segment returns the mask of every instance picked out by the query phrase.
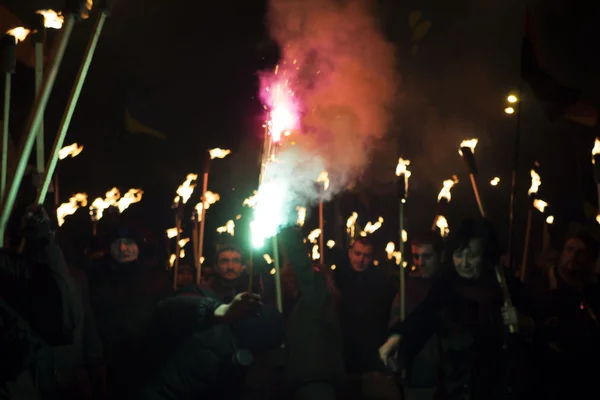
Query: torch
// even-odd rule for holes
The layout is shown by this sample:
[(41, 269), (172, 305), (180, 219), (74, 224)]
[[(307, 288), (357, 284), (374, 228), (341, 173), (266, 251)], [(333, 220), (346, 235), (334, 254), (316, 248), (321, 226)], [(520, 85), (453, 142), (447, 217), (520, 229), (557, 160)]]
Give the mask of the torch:
[(554, 217), (553, 215), (549, 215), (546, 219), (545, 221), (543, 235), (543, 249), (547, 251), (550, 247), (550, 227), (554, 222)]
[(405, 252), (403, 236), (405, 220), (404, 210), (408, 191), (408, 180), (412, 173), (406, 169), (411, 162), (400, 157), (396, 169), (398, 195), (399, 207), (399, 250), (401, 254), (402, 260), (399, 266), (400, 294), (401, 294), (400, 305), (400, 310), (401, 320), (406, 319), (406, 302), (405, 279), (404, 266)]
[(64, 26), (61, 30), (44, 78), (42, 87), (36, 96), (36, 98), (27, 120), (21, 144), (15, 173), (8, 191), (5, 197), (1, 214), (0, 215), (0, 245), (3, 245), (4, 235), (7, 223), (12, 211), (22, 179), (24, 175), (37, 133), (41, 125), (43, 116), (61, 64), (68, 42), (73, 30), (76, 20), (80, 18), (82, 11), (85, 7), (85, 1), (81, 0), (68, 0), (66, 6), (66, 17)]
[(597, 220), (600, 220), (600, 138), (595, 138), (594, 146), (592, 150), (592, 161), (594, 169), (594, 176), (596, 183), (597, 187), (598, 199), (598, 215)]
[(175, 213), (176, 245), (176, 249), (174, 265), (174, 282), (173, 280), (174, 291), (177, 287), (177, 278), (180, 255), (180, 243), (181, 237), (180, 237), (184, 206), (191, 196), (196, 185), (193, 182), (197, 180), (198, 176), (197, 174), (188, 174), (185, 181), (177, 188), (176, 193), (177, 194), (173, 202), (172, 209), (173, 207)]
[(319, 185), (319, 194), (320, 192), (319, 201), (319, 228), (321, 233), (319, 239), (320, 259), (320, 263), (325, 266), (325, 261), (324, 254), (325, 250), (324, 243), (324, 220), (323, 199), (325, 191), (329, 188), (329, 179), (327, 171), (323, 171), (319, 176), (316, 183), (322, 183), (322, 185)]
[(481, 216), (485, 218), (485, 213), (478, 189), (476, 178), (477, 171), (474, 153), (475, 148), (478, 142), (478, 139), (469, 139), (461, 142), (459, 150), (459, 154), (461, 155), (469, 173), (469, 175), (473, 190), (479, 209)]
[[(73, 158), (79, 155), (83, 151), (84, 147), (83, 145), (80, 145), (76, 142), (72, 144), (64, 147), (59, 150), (58, 157), (59, 160), (63, 160), (68, 157), (72, 157)], [(58, 207), (59, 201), (59, 167), (58, 163), (55, 170), (54, 179), (54, 202), (56, 207)]]
[[(531, 169), (530, 173), (531, 177), (531, 185), (528, 192), (528, 195), (531, 202), (528, 207), (527, 219), (526, 226), (524, 244), (523, 256), (521, 265), (520, 276), (521, 281), (525, 283), (527, 266), (530, 239), (531, 233), (532, 215), (532, 211), (536, 203), (536, 199), (539, 188), (541, 184), (541, 179), (539, 175), (535, 169)], [(538, 165), (536, 162), (536, 168)]]
[(432, 225), (432, 232), (439, 228), (441, 231), (441, 236), (444, 237), (446, 236), (448, 227), (447, 221), (445, 217), (447, 206), (451, 199), (451, 190), (454, 185), (458, 183), (458, 179), (455, 174), (452, 179), (448, 179), (443, 181), (443, 186), (438, 195), (437, 212)]
[[(108, 0), (101, 0), (100, 5), (100, 12), (89, 40), (77, 75), (58, 130), (44, 173), (42, 184), (38, 192), (36, 204), (43, 204), (53, 175), (56, 167), (60, 150), (63, 146), (65, 138), (88, 72), (102, 30), (106, 19), (110, 13)], [(64, 29), (67, 29), (70, 18), (67, 16), (66, 25)], [(43, 132), (40, 133), (43, 142)], [(42, 144), (42, 159), (43, 157), (43, 143)]]
[[(35, 20), (33, 37), (35, 53), (35, 90), (37, 94), (39, 92), (42, 84), (43, 74), (43, 69), (44, 46), (46, 35), (46, 19), (45, 15), (41, 13), (42, 10), (36, 12), (38, 17)], [(44, 169), (44, 131), (43, 118), (38, 131), (36, 145), (36, 168), (38, 173), (42, 173)], [(62, 21), (58, 29), (62, 26)]]
[(19, 40), (23, 40), (27, 35), (29, 31), (22, 27), (16, 28), (8, 32), (0, 41), (0, 64), (1, 71), (4, 75), (5, 81), (3, 116), (2, 135), (2, 161), (0, 167), (0, 205), (4, 198), (6, 190), (7, 180), (8, 158), (9, 125), (12, 75), (15, 71), (16, 65), (16, 45)]

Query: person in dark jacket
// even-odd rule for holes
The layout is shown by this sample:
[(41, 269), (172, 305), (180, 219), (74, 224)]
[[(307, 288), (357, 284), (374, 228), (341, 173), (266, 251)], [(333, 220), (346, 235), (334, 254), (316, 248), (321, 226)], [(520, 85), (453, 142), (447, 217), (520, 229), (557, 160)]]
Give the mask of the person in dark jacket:
[(18, 247), (21, 237), (25, 239), (23, 252), (19, 254), (15, 249), (2, 248), (0, 252), (0, 399), (37, 399), (37, 390), (33, 388), (32, 378), (29, 372), (37, 361), (42, 344), (57, 345), (70, 344), (73, 340), (75, 328), (81, 316), (81, 312), (73, 282), (70, 277), (61, 252), (54, 239), (54, 234), (49, 218), (42, 208), (37, 206), (27, 209), (24, 220), (15, 217), (9, 221), (8, 234), (14, 247)]
[[(465, 220), (453, 234), (449, 242), (446, 254), (453, 259), (444, 276), (437, 280), (425, 299), (406, 319), (391, 328), (392, 335), (380, 349), (380, 358), (389, 366), (396, 370), (420, 351), (433, 334), (438, 334), (441, 350), (441, 374), (437, 387), (436, 398), (456, 400), (476, 400), (503, 399), (512, 388), (506, 385), (507, 360), (503, 351), (506, 335), (506, 325), (520, 324), (524, 332), (530, 320), (519, 315), (514, 307), (505, 307), (501, 290), (495, 276), (495, 268), (499, 260), (499, 250), (494, 230), (487, 220)], [(519, 306), (518, 281), (510, 281), (514, 302)]]
[(259, 296), (247, 292), (236, 295), (230, 304), (225, 304), (211, 294), (192, 286), (182, 290), (178, 296), (166, 299), (157, 306), (152, 332), (154, 339), (148, 342), (149, 350), (153, 349), (153, 362), (142, 390), (136, 398), (144, 400), (221, 399), (239, 399), (244, 386), (245, 368), (252, 362), (253, 353), (266, 351), (281, 344), (283, 337), (283, 325), (281, 316), (275, 309), (262, 306)]
[(149, 327), (157, 303), (172, 294), (172, 285), (167, 273), (160, 267), (147, 264), (145, 259), (139, 255), (145, 252), (146, 238), (138, 233), (139, 231), (124, 225), (119, 225), (97, 240), (104, 246), (98, 246), (102, 252), (101, 257), (93, 262), (89, 269), (90, 299), (104, 348), (110, 396), (114, 400), (130, 398), (130, 392), (134, 390), (142, 379), (140, 364), (144, 364), (144, 351), (140, 341)]

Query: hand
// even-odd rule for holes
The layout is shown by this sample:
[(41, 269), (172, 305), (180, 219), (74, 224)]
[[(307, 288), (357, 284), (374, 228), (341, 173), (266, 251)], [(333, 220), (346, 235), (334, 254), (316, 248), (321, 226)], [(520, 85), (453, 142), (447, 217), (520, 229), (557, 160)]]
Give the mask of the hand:
[(395, 372), (399, 371), (399, 366), (397, 362), (397, 355), (399, 347), (401, 340), (401, 335), (395, 334), (389, 337), (385, 344), (382, 345), (379, 350), (379, 355), (381, 360), (385, 366)]
[(515, 307), (511, 306), (504, 306), (501, 310), (501, 314), (503, 319), (504, 325), (508, 326), (512, 325), (516, 325), (515, 326), (519, 324), (519, 315)]
[(257, 315), (263, 305), (259, 295), (252, 293), (247, 292), (236, 295), (230, 304), (225, 304), (218, 307), (213, 314), (218, 318), (228, 323), (233, 322), (244, 317), (253, 316)]

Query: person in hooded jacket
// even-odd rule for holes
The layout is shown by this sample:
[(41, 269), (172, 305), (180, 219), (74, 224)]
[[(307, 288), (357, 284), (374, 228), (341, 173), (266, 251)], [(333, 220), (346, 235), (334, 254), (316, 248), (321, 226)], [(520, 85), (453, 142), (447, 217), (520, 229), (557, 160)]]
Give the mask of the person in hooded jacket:
[(148, 265), (140, 255), (144, 250), (145, 238), (129, 227), (121, 225), (114, 228), (98, 241), (103, 244), (95, 254), (99, 257), (91, 263), (88, 274), (89, 278), (90, 300), (104, 349), (110, 395), (111, 399), (130, 398), (129, 394), (137, 387), (142, 378), (140, 364), (145, 363), (140, 341), (151, 321), (156, 304), (172, 294), (172, 286), (167, 273), (158, 266)]
[(152, 362), (148, 363), (145, 374), (147, 378), (142, 390), (135, 398), (142, 400), (176, 400), (193, 399), (213, 400), (240, 399), (244, 388), (246, 368), (252, 363), (254, 355), (277, 347), (282, 342), (284, 333), (282, 317), (276, 309), (262, 305), (259, 295), (246, 292), (236, 295), (229, 304), (222, 303), (213, 292), (192, 285), (181, 290), (177, 296), (166, 299), (157, 306), (154, 322), (149, 332), (151, 339), (146, 341), (148, 353), (152, 355)]

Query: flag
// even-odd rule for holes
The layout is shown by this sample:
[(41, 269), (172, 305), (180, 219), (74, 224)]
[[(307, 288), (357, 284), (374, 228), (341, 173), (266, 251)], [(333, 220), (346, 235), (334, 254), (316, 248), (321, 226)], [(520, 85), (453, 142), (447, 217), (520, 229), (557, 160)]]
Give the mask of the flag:
[(580, 99), (580, 90), (566, 86), (560, 83), (541, 67), (539, 63), (539, 43), (530, 10), (527, 10), (525, 24), (525, 36), (523, 40), (521, 60), (521, 78), (528, 83), (537, 99), (543, 104), (547, 115), (550, 119), (565, 118), (589, 127), (595, 127), (598, 123), (598, 111), (595, 106)]
[(125, 109), (124, 118), (125, 128), (127, 132), (134, 134), (142, 134), (151, 136), (160, 139), (166, 139), (166, 135), (163, 131), (156, 111), (161, 108), (151, 105), (152, 99), (150, 95), (139, 95), (132, 91), (127, 94), (127, 100)]

